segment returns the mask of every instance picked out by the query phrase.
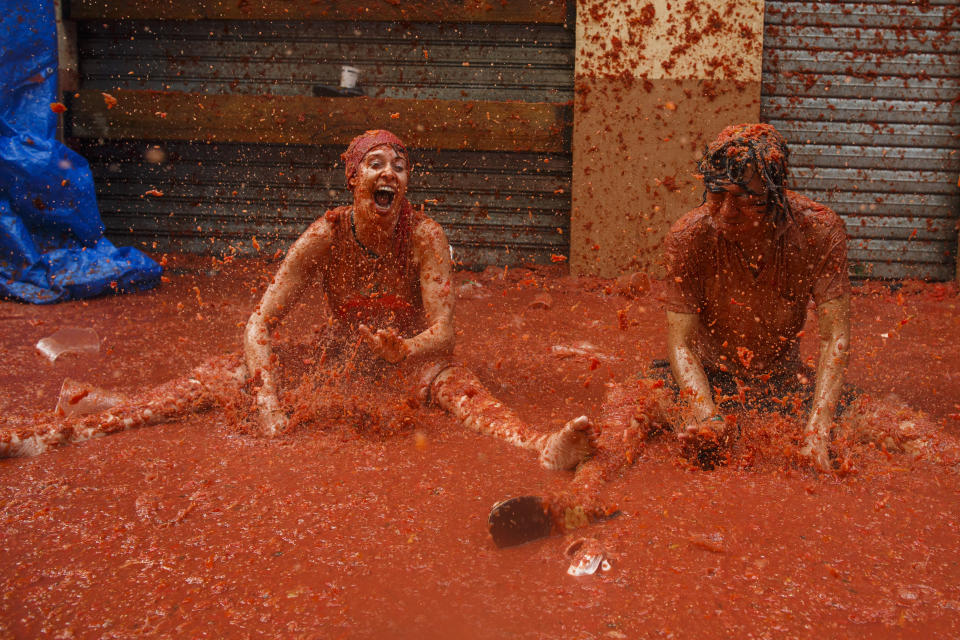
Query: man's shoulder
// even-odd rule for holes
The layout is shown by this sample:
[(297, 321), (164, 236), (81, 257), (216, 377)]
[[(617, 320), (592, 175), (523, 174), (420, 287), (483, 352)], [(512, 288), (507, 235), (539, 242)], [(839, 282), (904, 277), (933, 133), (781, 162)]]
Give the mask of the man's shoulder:
[(672, 224), (669, 231), (669, 237), (680, 240), (689, 241), (698, 237), (711, 236), (716, 234), (716, 229), (712, 218), (705, 204), (689, 211)]
[(787, 198), (790, 209), (796, 221), (806, 230), (816, 232), (845, 231), (845, 225), (842, 219), (829, 207), (796, 192), (786, 191)]

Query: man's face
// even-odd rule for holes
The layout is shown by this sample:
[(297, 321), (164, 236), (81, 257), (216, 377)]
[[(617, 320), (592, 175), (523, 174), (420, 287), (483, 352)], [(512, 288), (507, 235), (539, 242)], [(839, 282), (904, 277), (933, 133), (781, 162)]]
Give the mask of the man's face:
[(397, 214), (406, 192), (409, 178), (406, 156), (397, 153), (390, 145), (380, 145), (369, 151), (363, 158), (356, 172), (350, 180), (350, 184), (354, 197), (355, 206), (381, 216)]
[(740, 234), (748, 234), (761, 227), (767, 222), (768, 197), (763, 180), (751, 167), (747, 167), (744, 178), (749, 177), (744, 186), (734, 184), (720, 185), (715, 190), (707, 193), (706, 201), (711, 215), (720, 232), (733, 240)]

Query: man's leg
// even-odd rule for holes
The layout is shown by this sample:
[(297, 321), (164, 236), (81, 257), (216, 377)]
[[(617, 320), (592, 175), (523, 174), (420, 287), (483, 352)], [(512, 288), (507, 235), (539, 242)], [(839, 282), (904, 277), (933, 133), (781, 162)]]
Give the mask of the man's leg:
[(570, 530), (584, 525), (593, 520), (609, 516), (617, 507), (604, 498), (604, 489), (608, 482), (614, 479), (640, 456), (647, 440), (658, 431), (673, 431), (678, 411), (672, 390), (659, 379), (643, 378), (626, 384), (611, 384), (604, 399), (600, 423), (600, 434), (595, 455), (579, 467), (569, 489), (550, 497), (547, 502), (556, 526), (562, 530)]
[(461, 424), (480, 433), (496, 437), (516, 446), (538, 452), (542, 467), (555, 470), (572, 469), (592, 453), (594, 447), (592, 423), (584, 416), (572, 420), (555, 433), (542, 435), (535, 432), (515, 413), (496, 399), (468, 369), (458, 365), (432, 367), (439, 370), (428, 384), (431, 397), (436, 404), (456, 417)]
[(246, 377), (246, 371), (238, 354), (211, 359), (193, 370), (189, 376), (168, 382), (140, 395), (127, 398), (103, 412), (78, 417), (53, 419), (30, 427), (0, 431), (0, 457), (32, 456), (43, 452), (55, 445), (85, 440), (132, 428), (165, 422), (180, 416), (205, 410), (227, 395), (238, 392)]
[(912, 457), (940, 461), (952, 466), (960, 464), (960, 445), (922, 412), (913, 409), (892, 393), (881, 400), (864, 394), (855, 399), (844, 412), (840, 421), (841, 433), (858, 442), (872, 442), (892, 453), (906, 453)]

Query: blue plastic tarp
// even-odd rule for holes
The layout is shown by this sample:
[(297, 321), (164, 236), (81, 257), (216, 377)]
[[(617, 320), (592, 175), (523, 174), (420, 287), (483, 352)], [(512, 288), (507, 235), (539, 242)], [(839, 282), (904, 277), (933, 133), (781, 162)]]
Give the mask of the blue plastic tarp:
[(35, 303), (48, 303), (151, 288), (160, 281), (161, 267), (137, 248), (117, 248), (106, 237), (97, 205), (93, 180), (87, 161), (56, 139), (57, 115), (50, 107), (56, 100), (57, 36), (53, 0), (0, 0), (0, 297)]

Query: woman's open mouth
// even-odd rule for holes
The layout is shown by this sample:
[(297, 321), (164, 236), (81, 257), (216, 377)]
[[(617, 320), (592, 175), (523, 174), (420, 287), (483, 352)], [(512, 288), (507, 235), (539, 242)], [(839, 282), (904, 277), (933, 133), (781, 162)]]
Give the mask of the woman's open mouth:
[(374, 192), (374, 201), (378, 209), (389, 209), (396, 196), (396, 192), (394, 188), (389, 186), (380, 186)]

